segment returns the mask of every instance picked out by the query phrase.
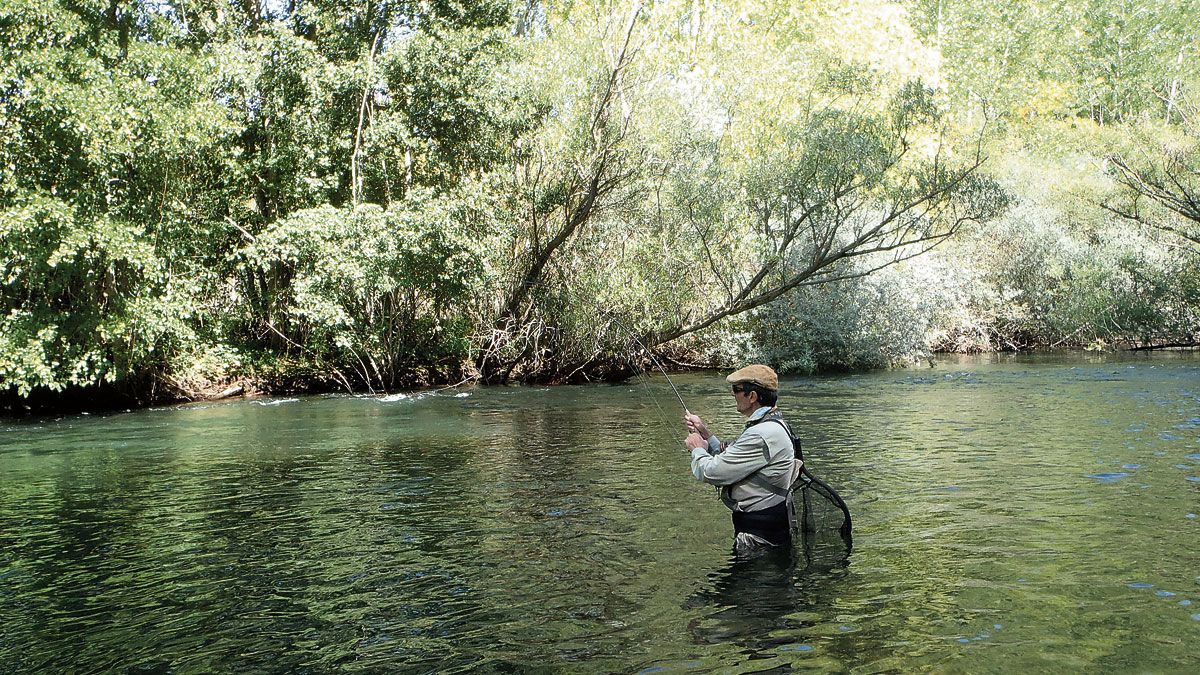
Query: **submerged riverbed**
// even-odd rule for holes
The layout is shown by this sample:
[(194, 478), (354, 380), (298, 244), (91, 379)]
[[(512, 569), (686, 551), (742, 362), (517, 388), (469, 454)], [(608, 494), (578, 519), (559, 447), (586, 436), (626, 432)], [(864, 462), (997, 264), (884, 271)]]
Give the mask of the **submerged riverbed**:
[[(1190, 671), (1200, 627), (1200, 356), (1179, 354), (1130, 357), (988, 357), (939, 361), (936, 367), (827, 378), (783, 378), (781, 403), (816, 472), (841, 490), (856, 517), (852, 551), (837, 543), (798, 548), (791, 565), (738, 563), (731, 558), (729, 515), (710, 489), (689, 474), (677, 401), (661, 377), (614, 386), (476, 388), (406, 396), (282, 398), (165, 408), (114, 415), (0, 422), (0, 671), (146, 672), (283, 671), (452, 672), (456, 671), (737, 672), (784, 668), (834, 672)], [(689, 406), (725, 437), (741, 426), (722, 376), (690, 373), (676, 380)]]

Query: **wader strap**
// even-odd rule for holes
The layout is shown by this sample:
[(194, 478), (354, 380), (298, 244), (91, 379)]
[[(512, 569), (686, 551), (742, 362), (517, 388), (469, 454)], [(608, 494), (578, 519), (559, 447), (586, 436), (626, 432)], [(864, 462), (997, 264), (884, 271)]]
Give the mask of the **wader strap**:
[(782, 415), (777, 412), (773, 412), (746, 426), (751, 426), (768, 421), (777, 423), (783, 427), (791, 442), (793, 447), (793, 453), (795, 458), (803, 461), (803, 452), (799, 439), (794, 436), (790, 429), (790, 426), (782, 419)]
[[(792, 503), (792, 492), (803, 476), (803, 463), (793, 458), (793, 469), (788, 478), (788, 488), (780, 487), (769, 480), (758, 470), (738, 483), (750, 483), (771, 492), (773, 496), (763, 500), (760, 504), (766, 504), (765, 508), (770, 508), (786, 503), (790, 515), (794, 510)], [(732, 499), (732, 485), (722, 491), (722, 499), (729, 508), (736, 511), (737, 502)], [(768, 464), (771, 460), (768, 446), (765, 451)]]
[(738, 504), (736, 500), (733, 499), (732, 494), (732, 485), (724, 486), (719, 489), (719, 494), (722, 501), (731, 511), (737, 511)]
[(777, 496), (786, 497), (791, 490), (782, 488), (772, 483), (757, 471), (742, 481), (752, 483), (771, 492)]
[[(721, 489), (720, 496), (724, 504), (732, 511), (740, 513), (754, 513), (740, 510), (738, 501), (732, 498), (732, 486), (726, 486)], [(788, 497), (788, 493), (784, 491), (780, 491), (771, 496), (761, 500), (759, 510), (772, 507), (785, 502)], [(745, 478), (742, 482), (752, 482)], [(773, 490), (779, 489), (772, 486)], [(764, 483), (759, 485), (769, 485)]]
[(800, 442), (792, 433), (789, 426), (778, 412), (774, 410), (763, 417), (747, 425), (747, 427), (767, 421), (779, 423), (784, 429), (792, 442), (795, 462), (799, 467), (799, 474), (792, 482), (786, 498), (789, 523), (793, 532), (799, 530), (795, 510), (795, 493), (799, 491), (804, 506), (805, 522), (803, 523), (805, 531), (814, 531), (815, 527), (812, 522), (812, 511), (810, 505), (810, 490), (814, 491), (823, 498), (829, 501), (843, 513), (844, 519), (839, 531), (848, 542), (852, 526), (851, 515), (847, 506), (841, 496), (831, 487), (823, 481), (814, 476), (804, 464), (804, 459)]
[(796, 514), (794, 497), (796, 489), (807, 485), (807, 481), (801, 460), (793, 459), (793, 468), (789, 481), (789, 487), (785, 489), (770, 482), (758, 472), (753, 474), (743, 481), (752, 483), (773, 493), (773, 497), (763, 500), (762, 504), (768, 504), (767, 508), (773, 508), (782, 505), (785, 511), (789, 530), (794, 533), (799, 531), (799, 524)]

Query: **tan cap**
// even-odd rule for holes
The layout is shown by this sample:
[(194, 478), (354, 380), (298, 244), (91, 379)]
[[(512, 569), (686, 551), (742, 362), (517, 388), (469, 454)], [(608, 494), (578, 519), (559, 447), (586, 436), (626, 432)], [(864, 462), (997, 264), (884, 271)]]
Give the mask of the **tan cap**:
[(753, 364), (736, 371), (725, 378), (730, 384), (747, 383), (753, 383), (772, 391), (778, 391), (778, 377), (774, 370), (767, 366), (759, 364)]

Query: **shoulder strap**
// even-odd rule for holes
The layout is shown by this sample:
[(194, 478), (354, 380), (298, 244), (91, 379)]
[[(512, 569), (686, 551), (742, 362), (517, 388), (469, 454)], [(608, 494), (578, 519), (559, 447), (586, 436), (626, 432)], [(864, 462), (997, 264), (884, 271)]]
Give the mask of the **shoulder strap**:
[(794, 436), (786, 422), (783, 419), (781, 413), (775, 412), (753, 422), (748, 427), (766, 421), (774, 422), (782, 426), (790, 439), (792, 444), (795, 458), (803, 461), (802, 449), (800, 439)]
[(789, 495), (791, 491), (790, 487), (784, 488), (776, 485), (768, 480), (757, 471), (744, 480), (765, 489), (778, 496), (785, 497)]

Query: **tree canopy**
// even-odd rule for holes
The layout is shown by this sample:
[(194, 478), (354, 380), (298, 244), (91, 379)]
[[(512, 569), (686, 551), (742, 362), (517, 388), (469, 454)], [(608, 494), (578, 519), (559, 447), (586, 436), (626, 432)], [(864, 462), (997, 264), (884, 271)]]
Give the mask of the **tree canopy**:
[(269, 387), (381, 390), (466, 377), (560, 381), (620, 376), (645, 358), (632, 338), (677, 361), (714, 365), (754, 357), (797, 370), (883, 366), (933, 350), (1191, 343), (1197, 327), (1198, 271), (1196, 9), (1193, 0), (986, 2), (939, 0), (556, 2), (549, 0), (291, 1), (0, 0), (0, 389), (11, 406), (43, 393), (102, 390), (141, 400), (188, 395), (241, 378)]

